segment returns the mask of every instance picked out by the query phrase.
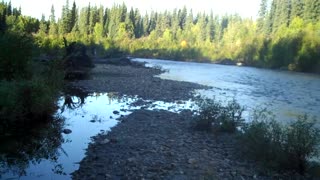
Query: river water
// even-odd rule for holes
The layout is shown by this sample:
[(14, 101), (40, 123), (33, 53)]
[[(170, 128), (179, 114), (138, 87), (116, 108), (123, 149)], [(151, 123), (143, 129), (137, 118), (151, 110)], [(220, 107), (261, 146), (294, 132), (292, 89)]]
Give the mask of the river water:
[(164, 79), (192, 82), (213, 87), (211, 89), (198, 91), (199, 94), (210, 98), (214, 97), (219, 100), (225, 101), (235, 98), (240, 104), (247, 107), (248, 111), (258, 107), (265, 108), (274, 113), (280, 121), (290, 121), (300, 115), (307, 114), (310, 116), (316, 116), (319, 120), (320, 104), (320, 75), (292, 72), (276, 70), (262, 69), (250, 67), (236, 66), (230, 66), (213, 64), (186, 62), (169, 61), (165, 60), (141, 59), (135, 59), (135, 61), (148, 62), (147, 66), (159, 66), (168, 71), (158, 76)]
[[(177, 113), (184, 109), (190, 109), (193, 105), (191, 101), (179, 101), (179, 103), (171, 103), (159, 101), (154, 101), (144, 100), (135, 96), (134, 97), (125, 95), (119, 96), (117, 92), (101, 93), (94, 93), (90, 94), (82, 92), (78, 92), (75, 94), (68, 94), (61, 97), (58, 102), (59, 107), (55, 121), (32, 127), (32, 129), (19, 135), (0, 136), (0, 179), (11, 180), (15, 179), (24, 180), (32, 180), (37, 179), (42, 180), (53, 179), (66, 180), (71, 179), (71, 173), (79, 168), (79, 163), (84, 157), (88, 144), (92, 142), (92, 137), (98, 134), (108, 133), (118, 122), (118, 118), (130, 114), (134, 109), (166, 110)], [(64, 129), (72, 130), (70, 134), (63, 133)], [(140, 105), (131, 105), (136, 102), (145, 102)]]
[[(119, 122), (117, 118), (130, 114), (133, 110), (142, 108), (147, 109), (163, 109), (178, 112), (182, 109), (193, 108), (193, 102), (189, 101), (168, 103), (157, 101), (150, 101), (128, 96), (119, 96), (116, 92), (87, 94), (78, 92), (74, 94), (66, 94), (58, 100), (59, 109), (54, 122), (36, 126), (26, 134), (14, 135), (10, 134), (0, 138), (0, 179), (70, 179), (72, 172), (78, 169), (79, 163), (85, 155), (85, 150), (92, 141), (91, 137), (101, 133), (106, 133)], [(247, 107), (248, 111), (256, 107), (263, 106), (275, 113), (282, 120), (293, 120), (297, 115), (306, 113), (312, 116), (317, 116), (320, 108), (320, 76), (308, 74), (243, 67), (193, 63), (146, 59), (134, 59), (138, 61), (148, 62), (147, 66), (159, 66), (168, 71), (160, 75), (159, 78), (192, 82), (210, 86), (213, 88), (206, 90), (198, 90), (197, 93), (203, 96), (212, 97), (223, 101), (234, 98), (241, 104)], [(147, 102), (142, 105), (130, 105), (139, 101)], [(69, 134), (63, 133), (64, 128), (73, 131)]]

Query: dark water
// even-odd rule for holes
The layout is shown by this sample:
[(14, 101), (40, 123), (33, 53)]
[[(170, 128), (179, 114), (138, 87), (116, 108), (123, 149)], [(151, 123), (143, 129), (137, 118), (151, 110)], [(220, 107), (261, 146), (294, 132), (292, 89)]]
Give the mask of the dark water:
[(306, 113), (311, 116), (316, 116), (320, 119), (319, 113), (320, 105), (320, 75), (293, 72), (262, 69), (247, 67), (228, 66), (222, 65), (211, 64), (191, 63), (171, 61), (146, 59), (134, 59), (137, 61), (147, 62), (149, 66), (159, 66), (170, 71), (160, 75), (161, 78), (175, 80), (191, 82), (212, 86), (213, 88), (209, 90), (204, 90), (198, 91), (200, 95), (207, 96), (210, 98), (214, 97), (221, 100), (231, 99), (235, 98), (242, 105), (247, 106), (249, 110), (258, 107), (265, 107), (277, 115), (278, 119), (289, 121), (296, 118), (296, 116)]
[[(71, 173), (79, 168), (79, 163), (85, 155), (85, 150), (92, 141), (91, 137), (101, 133), (106, 133), (120, 121), (116, 120), (121, 116), (130, 114), (135, 109), (163, 109), (178, 112), (183, 109), (190, 108), (192, 105), (191, 101), (175, 103), (166, 103), (159, 101), (146, 101), (136, 97), (120, 96), (116, 93), (98, 93), (88, 94), (79, 92), (76, 94), (61, 96), (58, 103), (60, 108), (56, 114), (56, 120), (49, 123), (45, 123), (32, 126), (32, 129), (27, 131), (13, 130), (14, 135), (9, 135), (0, 137), (0, 179), (71, 179), (70, 173)], [(69, 129), (73, 132), (69, 134), (63, 133), (63, 129)], [(140, 105), (130, 105), (135, 102), (140, 102)]]

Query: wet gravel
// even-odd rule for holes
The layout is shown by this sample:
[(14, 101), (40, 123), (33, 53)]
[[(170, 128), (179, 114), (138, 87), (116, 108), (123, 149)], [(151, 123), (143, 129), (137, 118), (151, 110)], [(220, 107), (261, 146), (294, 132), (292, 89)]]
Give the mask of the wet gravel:
[(184, 111), (179, 114), (162, 110), (158, 111), (142, 110), (138, 110), (126, 117), (123, 117), (120, 124), (112, 129), (110, 133), (96, 136), (93, 143), (89, 145), (87, 156), (81, 161), (79, 170), (73, 173), (73, 179), (196, 179), (251, 179), (260, 178), (264, 179), (267, 177), (262, 176), (254, 165), (237, 158), (235, 150), (236, 150), (233, 135), (224, 135), (216, 136), (209, 133), (196, 131), (192, 128), (190, 120), (192, 112), (188, 110)]
[(210, 87), (188, 82), (180, 82), (169, 80), (163, 80), (158, 77), (153, 77), (156, 75), (161, 74), (163, 70), (151, 68), (147, 68), (139, 64), (125, 66), (113, 65), (100, 63), (95, 65), (96, 66), (89, 75), (89, 79), (75, 81), (70, 83), (70, 85), (75, 87), (80, 88), (84, 91), (89, 92), (116, 92), (120, 94), (130, 95), (133, 96), (137, 95), (141, 98), (148, 100), (153, 100), (171, 102), (177, 100), (185, 100), (192, 99), (194, 94), (193, 90), (200, 89), (206, 89)]
[[(228, 134), (222, 134), (218, 135), (206, 132), (196, 131), (192, 126), (192, 112), (189, 110), (185, 110), (178, 114), (163, 110), (148, 110), (140, 109), (127, 116), (120, 118), (120, 123), (107, 134), (99, 134), (93, 138), (93, 142), (89, 146), (86, 153), (86, 157), (80, 162), (80, 168), (72, 174), (73, 179), (168, 179), (180, 180), (191, 179), (289, 179), (300, 179), (297, 177), (269, 172), (258, 166), (256, 162), (248, 161), (242, 157), (238, 150), (239, 146), (234, 135)], [(139, 66), (121, 66), (98, 63), (92, 71), (88, 80), (81, 80), (69, 83), (72, 86), (77, 87), (89, 92), (117, 92), (121, 94), (132, 95), (137, 95), (146, 100), (158, 100), (172, 102), (178, 100), (187, 100), (193, 98), (192, 90), (210, 87), (208, 87), (192, 83), (182, 82), (167, 80), (163, 80), (153, 76), (161, 73), (162, 71), (158, 69), (147, 68)]]

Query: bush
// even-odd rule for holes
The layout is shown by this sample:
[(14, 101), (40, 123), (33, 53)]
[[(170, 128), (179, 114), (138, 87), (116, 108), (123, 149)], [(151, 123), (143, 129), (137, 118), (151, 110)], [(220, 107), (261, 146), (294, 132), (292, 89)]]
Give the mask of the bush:
[(6, 127), (18, 122), (20, 123), (25, 122), (31, 120), (35, 121), (48, 119), (53, 113), (56, 109), (56, 103), (58, 92), (63, 84), (63, 78), (64, 76), (61, 70), (62, 66), (60, 62), (56, 61), (52, 61), (47, 65), (41, 65), (37, 63), (29, 67), (28, 69), (34, 69), (32, 78), (29, 80), (18, 80), (10, 81), (4, 80), (0, 81), (0, 126), (4, 131)]
[(3, 33), (5, 34), (0, 34), (0, 80), (9, 80), (21, 78), (25, 78), (30, 77), (30, 72), (27, 71), (27, 67), (30, 62), (32, 56), (33, 50), (33, 41), (31, 37), (27, 35), (21, 34), (7, 33)]
[(303, 174), (305, 173), (307, 166), (308, 158), (319, 155), (320, 129), (315, 127), (317, 121), (309, 119), (306, 115), (298, 117), (298, 120), (288, 125), (284, 125), (275, 120), (273, 115), (264, 111), (255, 111), (251, 122), (247, 124), (243, 127), (243, 133), (240, 134), (241, 145), (244, 152), (252, 158), (262, 161), (266, 165), (272, 168), (280, 170), (293, 170)]
[(239, 105), (235, 100), (229, 101), (226, 106), (223, 106), (221, 102), (214, 99), (205, 98), (205, 99), (200, 98), (196, 103), (199, 107), (198, 114), (195, 118), (196, 120), (196, 126), (195, 124), (196, 129), (201, 130), (213, 131), (218, 132), (234, 132), (236, 131), (238, 126), (240, 126), (243, 121), (242, 114), (244, 110), (244, 108)]

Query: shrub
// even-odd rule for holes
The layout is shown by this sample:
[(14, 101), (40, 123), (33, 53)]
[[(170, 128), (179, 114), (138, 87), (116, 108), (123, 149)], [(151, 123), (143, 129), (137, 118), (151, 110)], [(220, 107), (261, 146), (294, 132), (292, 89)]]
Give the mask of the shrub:
[(27, 67), (31, 59), (33, 51), (33, 41), (31, 37), (23, 34), (3, 33), (5, 34), (0, 34), (0, 80), (4, 79), (9, 80), (21, 78), (26, 78), (30, 76), (30, 72), (27, 71)]
[(305, 173), (307, 166), (308, 158), (319, 155), (320, 131), (319, 129), (315, 127), (317, 121), (309, 119), (306, 115), (297, 117), (299, 118), (294, 122), (287, 125), (281, 124), (275, 120), (274, 116), (264, 110), (254, 112), (252, 121), (243, 127), (243, 133), (240, 134), (241, 145), (244, 152), (252, 158), (262, 161), (267, 166), (280, 170), (293, 170), (303, 174)]
[(29, 80), (20, 80), (10, 81), (4, 80), (0, 81), (0, 124), (0, 128), (3, 128), (5, 131), (5, 127), (18, 122), (25, 122), (31, 120), (37, 121), (38, 120), (45, 120), (52, 115), (52, 114), (56, 109), (56, 103), (58, 92), (63, 84), (63, 78), (64, 76), (61, 70), (62, 67), (58, 61), (54, 61), (46, 65), (41, 65), (37, 63), (28, 68), (34, 69), (32, 78)]
[(243, 121), (242, 114), (244, 110), (244, 108), (239, 105), (235, 100), (229, 101), (226, 106), (223, 106), (221, 102), (214, 99), (205, 98), (205, 99), (201, 98), (199, 99), (198, 99), (196, 103), (199, 107), (198, 114), (195, 118), (196, 120), (196, 126), (195, 124), (196, 129), (203, 130), (219, 132), (234, 132), (236, 131), (238, 126), (240, 126)]
[(310, 120), (307, 115), (299, 116), (297, 121), (291, 124), (286, 130), (286, 137), (285, 152), (290, 160), (290, 162), (286, 162), (288, 167), (299, 170), (300, 173), (304, 173), (306, 169), (307, 165), (307, 160), (312, 157), (319, 155), (320, 135), (320, 128), (315, 127), (316, 123), (316, 119)]

